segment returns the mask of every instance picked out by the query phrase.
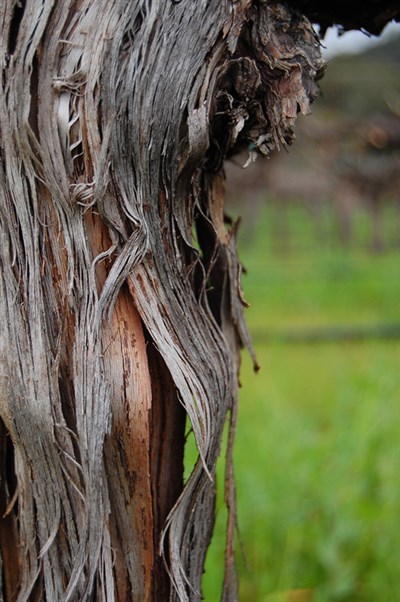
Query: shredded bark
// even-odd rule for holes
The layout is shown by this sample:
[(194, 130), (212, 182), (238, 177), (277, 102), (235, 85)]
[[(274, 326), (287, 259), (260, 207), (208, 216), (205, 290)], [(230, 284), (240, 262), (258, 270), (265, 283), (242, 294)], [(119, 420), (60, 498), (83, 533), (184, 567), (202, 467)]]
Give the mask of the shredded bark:
[[(317, 39), (308, 20), (282, 3), (245, 0), (199, 0), (195, 3), (145, 0), (2, 0), (0, 52), (2, 75), (0, 91), (0, 414), (13, 446), (13, 468), (4, 469), (11, 456), (1, 448), (1, 491), (6, 498), (7, 522), (1, 528), (3, 591), (6, 600), (160, 600), (158, 552), (164, 557), (171, 583), (170, 600), (200, 601), (204, 561), (214, 522), (215, 472), (224, 424), (231, 414), (226, 485), (228, 511), (224, 601), (237, 600), (234, 560), (235, 498), (232, 452), (236, 415), (239, 349), (247, 345), (257, 365), (243, 316), (244, 305), (235, 239), (237, 226), (228, 223), (223, 209), (223, 159), (247, 148), (250, 159), (291, 144), (297, 112), (307, 113), (318, 91), (315, 83), (324, 70)], [(181, 466), (183, 430), (166, 419), (164, 429), (159, 418), (166, 411), (183, 425), (176, 403), (182, 404), (194, 431), (199, 458), (182, 490)], [(156, 490), (169, 479), (174, 483), (167, 495)], [(172, 459), (163, 462), (163, 437)]]

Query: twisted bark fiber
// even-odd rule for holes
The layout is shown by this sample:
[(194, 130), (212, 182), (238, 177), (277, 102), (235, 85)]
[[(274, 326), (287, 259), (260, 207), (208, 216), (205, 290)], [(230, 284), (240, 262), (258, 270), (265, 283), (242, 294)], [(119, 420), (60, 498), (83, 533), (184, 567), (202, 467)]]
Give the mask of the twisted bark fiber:
[[(223, 600), (237, 600), (234, 560), (235, 497), (232, 452), (236, 414), (239, 347), (252, 347), (243, 319), (240, 268), (235, 245), (236, 228), (225, 221), (223, 205), (223, 159), (247, 147), (250, 157), (290, 144), (297, 111), (307, 113), (323, 68), (316, 37), (307, 19), (280, 3), (248, 0), (164, 1), (148, 0), (3, 0), (0, 9), (0, 57), (2, 74), (0, 92), (0, 411), (2, 419), (0, 457), (2, 592), (5, 600), (196, 601), (201, 599), (201, 577), (214, 520), (215, 470), (224, 424), (231, 414), (225, 499), (229, 510)], [(185, 486), (181, 483), (185, 414), (190, 419), (200, 456)]]

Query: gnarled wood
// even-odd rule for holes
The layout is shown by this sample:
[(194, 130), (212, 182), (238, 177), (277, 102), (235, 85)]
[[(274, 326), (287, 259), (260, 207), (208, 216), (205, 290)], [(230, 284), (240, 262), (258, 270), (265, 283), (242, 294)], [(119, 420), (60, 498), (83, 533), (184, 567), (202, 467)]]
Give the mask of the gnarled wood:
[[(237, 599), (234, 565), (235, 498), (232, 459), (240, 346), (251, 346), (242, 313), (244, 302), (240, 286), (240, 268), (235, 245), (236, 228), (225, 219), (223, 207), (223, 160), (245, 147), (250, 159), (291, 143), (297, 112), (307, 113), (323, 70), (318, 41), (307, 19), (283, 3), (248, 0), (200, 0), (193, 2), (138, 0), (3, 0), (1, 5), (0, 168), (0, 414), (3, 422), (0, 452), (0, 489), (3, 497), (0, 542), (4, 599), (26, 600), (181, 600), (200, 601), (202, 569), (214, 522), (215, 470), (224, 424), (231, 419), (225, 492), (229, 512), (223, 600)], [(185, 414), (191, 422), (200, 456), (183, 488), (182, 469)]]

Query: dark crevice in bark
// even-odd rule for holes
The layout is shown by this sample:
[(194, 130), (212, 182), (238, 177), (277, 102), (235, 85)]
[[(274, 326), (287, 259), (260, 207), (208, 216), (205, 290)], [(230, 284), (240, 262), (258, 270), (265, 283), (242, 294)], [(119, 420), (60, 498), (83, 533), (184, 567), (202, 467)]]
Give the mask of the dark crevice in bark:
[[(72, 435), (71, 442), (75, 458), (78, 464), (81, 465), (82, 461), (79, 445), (77, 439), (77, 426), (76, 413), (74, 403), (73, 382), (73, 378), (70, 372), (70, 367), (65, 357), (60, 366), (59, 375), (59, 390), (62, 415), (65, 421), (65, 425)], [(82, 487), (84, 486), (82, 473), (78, 470), (77, 474), (78, 478), (76, 485)]]
[(30, 81), (30, 88), (31, 102), (29, 116), (29, 124), (38, 140), (40, 137), (37, 119), (38, 109), (39, 96), (38, 89), (38, 84), (39, 62), (38, 53), (35, 53), (32, 64), (32, 69)]
[(152, 388), (151, 431), (151, 447), (150, 447), (154, 526), (154, 547), (156, 555), (153, 573), (153, 590), (155, 599), (167, 600), (170, 594), (170, 580), (165, 566), (170, 562), (168, 550), (165, 550), (165, 559), (161, 557), (160, 546), (162, 531), (168, 515), (182, 493), (183, 487), (183, 467), (185, 416), (185, 411), (179, 401), (176, 388), (169, 372), (162, 358), (147, 333), (147, 351)]
[(18, 484), (15, 472), (15, 466), (14, 447), (9, 434), (4, 424), (3, 420), (0, 419), (0, 552), (2, 577), (0, 581), (2, 585), (2, 592), (4, 600), (16, 601), (19, 583), (21, 576), (21, 550), (18, 529)]
[(210, 308), (217, 323), (221, 326), (221, 296), (224, 290), (224, 270), (220, 260), (220, 250), (216, 234), (210, 218), (201, 213), (199, 213), (195, 223), (197, 236), (202, 253), (202, 260), (203, 268), (201, 285), (203, 293), (207, 298)]
[(19, 31), (26, 4), (26, 0), (20, 0), (19, 2), (15, 2), (14, 8), (11, 20), (9, 32), (8, 37), (8, 53), (10, 56), (13, 55), (17, 44)]

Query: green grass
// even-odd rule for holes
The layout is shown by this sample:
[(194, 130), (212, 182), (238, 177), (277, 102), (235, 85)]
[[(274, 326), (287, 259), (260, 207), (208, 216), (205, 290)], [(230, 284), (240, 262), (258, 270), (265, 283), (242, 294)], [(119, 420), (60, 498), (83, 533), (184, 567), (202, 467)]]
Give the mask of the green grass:
[[(267, 594), (276, 591), (304, 588), (313, 590), (317, 600), (396, 600), (395, 589), (399, 566), (393, 562), (398, 548), (395, 507), (398, 478), (395, 445), (399, 427), (396, 394), (399, 385), (397, 371), (399, 365), (398, 346), (391, 344), (364, 345), (304, 347), (273, 346), (259, 349), (260, 360), (267, 370), (258, 383), (254, 382), (247, 368), (242, 379), (249, 384), (243, 390), (241, 419), (236, 454), (239, 508), (243, 533), (248, 534), (248, 561), (253, 574), (243, 575), (242, 600), (268, 600)], [(254, 484), (254, 500), (248, 498)], [(258, 544), (253, 547), (252, 542), (257, 535)]]
[(247, 262), (250, 276), (245, 283), (246, 298), (250, 300), (251, 308), (247, 315), (248, 322), (253, 329), (281, 326), (310, 326), (349, 323), (354, 324), (367, 324), (373, 322), (392, 322), (399, 319), (399, 305), (393, 302), (393, 296), (400, 286), (400, 271), (398, 265), (398, 254), (394, 251), (374, 257), (371, 262), (371, 255), (364, 250), (355, 250), (350, 254), (340, 250), (327, 250), (313, 254), (299, 253), (296, 257), (276, 258), (276, 263), (270, 266), (261, 261)]
[[(262, 338), (256, 349), (262, 370), (255, 376), (245, 353), (241, 375), (242, 386), (235, 454), (240, 532), (248, 566), (238, 552), (241, 602), (398, 602), (400, 598), (400, 433), (400, 349), (398, 341), (376, 341), (307, 344), (263, 343)], [(393, 249), (379, 255), (368, 253), (360, 236), (347, 251), (341, 248), (334, 233), (316, 246), (313, 225), (305, 210), (294, 209), (288, 217), (291, 243), (285, 251), (275, 252), (271, 226), (275, 216), (266, 209), (252, 238), (252, 248), (245, 247), (243, 254), (248, 270), (244, 288), (252, 307), (247, 313), (252, 332), (270, 328), (293, 328), (319, 325), (384, 323), (399, 320), (399, 255)], [(226, 516), (222, 503), (223, 467), (222, 461), (218, 471), (219, 497), (215, 535), (207, 558), (204, 588), (205, 602), (219, 601), (223, 568), (223, 538)]]
[[(354, 324), (367, 324), (373, 322), (391, 322), (400, 320), (400, 265), (399, 252), (393, 243), (395, 239), (393, 227), (400, 225), (399, 217), (390, 206), (385, 210), (383, 234), (392, 244), (384, 253), (372, 254), (369, 246), (370, 226), (367, 216), (361, 212), (356, 215), (354, 239), (350, 246), (345, 247), (340, 243), (335, 225), (335, 217), (326, 207), (317, 224), (304, 207), (289, 207), (285, 212), (285, 225), (276, 219), (282, 209), (273, 205), (265, 209), (257, 224), (257, 228), (241, 253), (243, 263), (247, 272), (243, 278), (244, 291), (251, 307), (247, 314), (248, 323), (253, 330), (275, 327), (308, 326), (349, 323)], [(245, 241), (251, 237), (245, 231)]]

